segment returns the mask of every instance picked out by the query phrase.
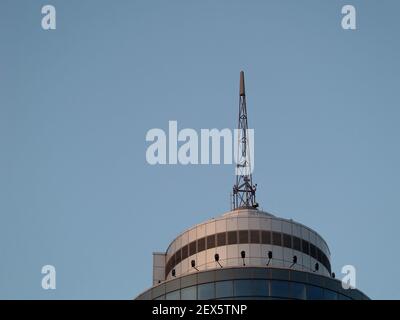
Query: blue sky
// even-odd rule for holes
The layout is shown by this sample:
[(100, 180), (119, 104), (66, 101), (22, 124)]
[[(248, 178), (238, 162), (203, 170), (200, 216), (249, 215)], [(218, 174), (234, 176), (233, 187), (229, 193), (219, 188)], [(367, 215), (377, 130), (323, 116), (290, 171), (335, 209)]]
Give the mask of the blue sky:
[[(326, 239), (331, 249), (333, 270), (339, 275), (342, 265), (351, 264), (357, 268), (357, 286), (373, 299), (399, 299), (398, 251), (400, 154), (399, 146), (400, 126), (399, 95), (400, 53), (398, 1), (320, 1), (314, 0), (294, 1), (91, 1), (19, 1), (1, 0), (0, 8), (0, 299), (131, 299), (151, 285), (152, 252), (164, 250), (177, 234), (192, 225), (229, 210), (229, 193), (234, 182), (234, 167), (229, 165), (201, 166), (151, 166), (146, 163), (146, 132), (153, 128), (168, 129), (168, 120), (177, 120), (179, 128), (234, 128), (237, 116), (239, 70), (245, 70), (250, 128), (256, 128), (254, 181), (258, 183), (258, 199), (263, 209), (280, 216), (293, 219), (314, 228)], [(345, 31), (340, 26), (342, 5), (351, 3), (357, 9), (357, 31)], [(41, 288), (41, 267), (46, 264), (55, 265), (57, 272), (57, 289), (46, 291)], [(41, 30), (41, 6), (53, 4), (57, 11), (57, 30)]]

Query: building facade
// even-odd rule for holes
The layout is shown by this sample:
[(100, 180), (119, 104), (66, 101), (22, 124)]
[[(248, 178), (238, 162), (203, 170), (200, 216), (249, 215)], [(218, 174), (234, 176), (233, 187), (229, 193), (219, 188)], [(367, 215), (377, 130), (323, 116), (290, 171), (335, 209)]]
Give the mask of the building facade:
[(217, 218), (208, 220), (185, 231), (176, 237), (167, 248), (166, 252), (153, 254), (153, 287), (138, 296), (137, 299), (283, 299), (332, 299), (336, 300), (369, 299), (366, 295), (356, 289), (343, 289), (341, 282), (332, 277), (329, 247), (323, 238), (312, 229), (292, 220), (283, 219), (259, 210), (246, 208), (230, 211)]

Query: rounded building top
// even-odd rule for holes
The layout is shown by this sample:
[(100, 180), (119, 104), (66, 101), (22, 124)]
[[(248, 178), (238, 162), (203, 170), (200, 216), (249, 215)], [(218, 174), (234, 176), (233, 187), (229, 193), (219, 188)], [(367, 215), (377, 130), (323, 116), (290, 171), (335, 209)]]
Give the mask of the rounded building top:
[(188, 229), (176, 237), (169, 246), (165, 254), (164, 280), (169, 278), (203, 270), (207, 270), (224, 267), (251, 266), (267, 266), (307, 271), (329, 276), (331, 272), (329, 248), (324, 239), (315, 231), (295, 221), (277, 217), (267, 212), (249, 208), (241, 208), (225, 213), (218, 217), (207, 220)]

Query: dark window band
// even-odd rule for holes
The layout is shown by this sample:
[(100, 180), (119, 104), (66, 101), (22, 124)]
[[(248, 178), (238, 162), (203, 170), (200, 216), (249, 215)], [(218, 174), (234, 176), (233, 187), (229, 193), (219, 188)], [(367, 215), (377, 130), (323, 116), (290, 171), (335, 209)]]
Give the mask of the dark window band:
[(222, 246), (226, 245), (226, 233), (224, 232), (220, 233), (218, 233), (217, 236), (217, 246)]
[(215, 234), (213, 235), (207, 236), (207, 249), (209, 249), (214, 248), (216, 243), (215, 242)]
[(250, 233), (250, 243), (254, 243), (256, 244), (260, 243), (260, 231), (258, 230), (251, 230)]
[(282, 246), (282, 234), (279, 232), (272, 232), (272, 239), (273, 243), (272, 243), (273, 245)]
[(237, 231), (228, 231), (228, 245), (235, 244), (237, 244)]
[(271, 244), (296, 250), (311, 256), (328, 269), (329, 273), (332, 271), (328, 257), (319, 248), (307, 241), (285, 233), (266, 231), (268, 230), (240, 230), (238, 231), (233, 231), (223, 232), (198, 239), (189, 243), (175, 252), (167, 262), (165, 272), (165, 278), (169, 274), (172, 269), (180, 262), (188, 257), (205, 250), (221, 246), (233, 244), (247, 244), (251, 243), (256, 244)]
[(249, 231), (247, 230), (239, 230), (239, 243), (241, 244), (245, 244), (249, 243)]

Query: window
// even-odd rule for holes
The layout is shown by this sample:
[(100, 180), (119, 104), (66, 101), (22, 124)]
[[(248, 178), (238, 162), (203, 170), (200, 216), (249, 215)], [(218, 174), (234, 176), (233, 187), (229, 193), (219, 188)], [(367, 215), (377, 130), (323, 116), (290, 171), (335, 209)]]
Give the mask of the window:
[(181, 262), (181, 250), (178, 250), (175, 254), (175, 264), (177, 264)]
[(224, 232), (220, 233), (218, 233), (217, 236), (217, 246), (222, 246), (226, 244), (226, 233)]
[(271, 235), (270, 231), (261, 231), (261, 240), (262, 244), (271, 244)]
[(322, 251), (318, 249), (319, 251), (320, 256), (318, 260), (328, 269), (329, 273), (331, 272), (331, 268), (329, 260), (326, 255)]
[(310, 255), (314, 258), (316, 259), (316, 249), (315, 245), (314, 245), (310, 243)]
[(291, 282), (290, 287), (290, 289), (291, 297), (295, 299), (306, 299), (306, 288), (304, 284), (293, 282)]
[(166, 294), (165, 299), (168, 300), (180, 300), (180, 290), (177, 290)]
[(263, 297), (268, 296), (268, 291), (267, 282), (264, 280), (252, 280), (252, 285), (253, 295), (256, 296), (261, 296)]
[(321, 255), (323, 255), (322, 251), (318, 248), (317, 249), (317, 261), (318, 259), (321, 263), (323, 260), (323, 256)]
[(171, 269), (171, 260), (168, 260), (167, 264), (166, 265), (166, 271), (165, 269), (166, 276), (168, 274)]
[(321, 251), (321, 258), (322, 264), (328, 268), (329, 263), (327, 258), (325, 254)]
[(287, 248), (292, 248), (292, 238), (291, 236), (287, 234), (283, 234), (283, 246)]
[(307, 299), (310, 300), (322, 300), (324, 297), (323, 293), (323, 289), (322, 288), (310, 285), (308, 285), (307, 288)]
[(186, 287), (188, 288), (181, 289), (181, 300), (196, 300), (197, 297), (196, 292), (196, 286), (192, 286), (190, 287)]
[(185, 245), (182, 249), (182, 260), (186, 259), (188, 256), (188, 245)]
[(207, 249), (210, 249), (215, 247), (215, 235), (209, 235), (211, 236), (207, 236)]
[(228, 244), (237, 244), (237, 232), (235, 231), (229, 231), (228, 234)]
[(169, 272), (170, 272), (172, 268), (171, 267), (171, 260), (169, 260), (166, 266), (165, 273), (165, 277), (167, 277)]
[(326, 255), (322, 252), (322, 258), (323, 262), (322, 262), (324, 266), (328, 269), (329, 273), (331, 272), (331, 268), (329, 260)]
[(234, 292), (236, 297), (241, 297), (250, 296), (254, 297), (259, 296), (268, 296), (267, 283), (265, 280), (235, 280), (234, 283)]
[(273, 280), (271, 280), (271, 296), (276, 297), (285, 297), (283, 298), (289, 297), (289, 283), (285, 281)]
[(250, 243), (260, 243), (260, 232), (257, 230), (251, 230), (250, 233)]
[(220, 282), (216, 282), (216, 298), (222, 298), (233, 297), (233, 282), (231, 281), (218, 281)]
[(305, 240), (302, 240), (302, 249), (303, 253), (307, 254), (308, 256), (309, 252), (309, 242)]
[(196, 254), (196, 241), (194, 241), (190, 243), (189, 246), (189, 256)]
[(296, 251), (301, 251), (301, 242), (300, 238), (293, 236), (293, 249), (298, 250)]
[(327, 300), (337, 300), (338, 298), (337, 293), (333, 291), (326, 289), (324, 289), (324, 299)]
[(282, 245), (281, 234), (281, 233), (276, 232), (272, 232), (272, 236), (273, 244), (276, 245), (280, 246)]
[(240, 230), (239, 233), (239, 243), (249, 243), (249, 235), (248, 230)]
[(197, 252), (200, 252), (205, 250), (205, 239), (204, 237), (202, 238), (197, 240)]
[(200, 300), (209, 299), (214, 299), (215, 297), (214, 287), (214, 283), (205, 283), (207, 284), (202, 284), (197, 286), (198, 299)]

